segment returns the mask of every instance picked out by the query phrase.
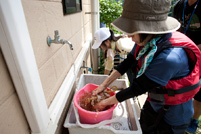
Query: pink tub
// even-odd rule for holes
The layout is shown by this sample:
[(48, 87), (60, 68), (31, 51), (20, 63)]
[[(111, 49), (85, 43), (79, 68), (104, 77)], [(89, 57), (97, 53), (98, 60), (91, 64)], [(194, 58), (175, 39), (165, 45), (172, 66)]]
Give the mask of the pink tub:
[[(86, 124), (96, 124), (104, 120), (110, 120), (112, 118), (113, 112), (113, 111), (117, 105), (118, 104), (113, 105), (110, 109), (104, 111), (98, 112), (96, 112), (88, 111), (80, 107), (78, 103), (80, 99), (80, 97), (83, 93), (87, 92), (91, 92), (97, 88), (99, 86), (97, 85), (92, 84), (88, 84), (86, 85), (81, 89), (77, 92), (75, 94), (73, 100), (75, 106), (78, 110), (79, 118), (81, 123)], [(115, 94), (114, 92), (112, 95), (111, 93), (111, 96)]]

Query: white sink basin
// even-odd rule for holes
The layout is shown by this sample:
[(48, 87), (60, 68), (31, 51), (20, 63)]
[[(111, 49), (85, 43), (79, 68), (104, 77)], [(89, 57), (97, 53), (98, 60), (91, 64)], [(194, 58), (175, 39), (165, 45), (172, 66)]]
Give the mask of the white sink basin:
[[(70, 108), (67, 114), (66, 121), (65, 119), (64, 127), (68, 128), (70, 134), (142, 134), (142, 133), (139, 122), (137, 116), (135, 108), (133, 99), (129, 99), (126, 101), (122, 102), (123, 107), (125, 112), (124, 111), (123, 117), (122, 117), (116, 122), (109, 124), (111, 125), (106, 125), (99, 127), (87, 129), (81, 127), (76, 124), (76, 122), (75, 113), (73, 108), (73, 104), (71, 104)], [(77, 88), (77, 90), (81, 89), (83, 87), (87, 84), (90, 83), (100, 85), (107, 77), (107, 75), (86, 74), (82, 74), (79, 81)], [(118, 89), (123, 89), (127, 87), (128, 87), (128, 85), (125, 79), (119, 79), (115, 81), (108, 87), (110, 87), (114, 85), (118, 87)], [(114, 111), (113, 114), (113, 118), (114, 118), (120, 115), (122, 110), (117, 106)]]

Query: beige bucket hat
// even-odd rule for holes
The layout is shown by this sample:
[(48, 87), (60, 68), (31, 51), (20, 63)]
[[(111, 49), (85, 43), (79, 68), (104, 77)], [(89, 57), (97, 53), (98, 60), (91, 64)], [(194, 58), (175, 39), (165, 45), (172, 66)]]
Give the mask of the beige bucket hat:
[(175, 31), (180, 28), (180, 23), (174, 18), (168, 16), (168, 11), (169, 13), (170, 9), (171, 0), (124, 0), (124, 2), (122, 16), (117, 19), (111, 23), (116, 29), (126, 34), (131, 35), (138, 33), (156, 34), (160, 34), (169, 33)]

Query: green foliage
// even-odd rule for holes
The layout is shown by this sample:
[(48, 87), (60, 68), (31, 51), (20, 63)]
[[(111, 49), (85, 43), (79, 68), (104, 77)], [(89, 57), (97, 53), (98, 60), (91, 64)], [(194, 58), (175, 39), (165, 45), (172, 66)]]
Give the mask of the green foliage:
[[(122, 33), (118, 31), (111, 26), (111, 22), (115, 20), (116, 19), (121, 16), (123, 10), (122, 3), (123, 3), (122, 0), (117, 1), (113, 0), (99, 0), (100, 5), (99, 6), (100, 19), (100, 23), (103, 23), (107, 25), (105, 26), (113, 30), (115, 34), (120, 34)], [(104, 60), (103, 56), (104, 52), (102, 49), (100, 52), (100, 66), (98, 72), (98, 74), (104, 74), (104, 68), (103, 63), (104, 65)]]
[(116, 19), (121, 16), (123, 9), (122, 4), (122, 0), (118, 1), (118, 2), (114, 0), (99, 0), (100, 6), (99, 5), (100, 10), (99, 8), (100, 16), (100, 22), (106, 24), (106, 28), (107, 27), (113, 30), (115, 34), (116, 33), (120, 33), (118, 32), (111, 26), (111, 22), (115, 20)]
[(168, 15), (171, 16), (172, 16), (173, 8), (175, 4), (178, 0), (172, 0), (171, 3), (170, 11), (169, 11)]
[(104, 65), (104, 60), (103, 53), (104, 55), (104, 50), (101, 49), (100, 52), (100, 66), (98, 70), (98, 74), (104, 74), (104, 68), (103, 63)]

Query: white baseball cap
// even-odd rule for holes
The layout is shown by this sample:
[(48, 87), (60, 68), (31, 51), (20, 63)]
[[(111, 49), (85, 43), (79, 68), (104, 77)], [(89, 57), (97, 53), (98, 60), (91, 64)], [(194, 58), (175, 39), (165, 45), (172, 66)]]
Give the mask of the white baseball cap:
[(103, 41), (104, 41), (110, 37), (111, 35), (109, 28), (101, 28), (95, 32), (94, 39), (94, 43), (92, 47), (92, 49), (96, 49), (99, 48), (99, 47)]

